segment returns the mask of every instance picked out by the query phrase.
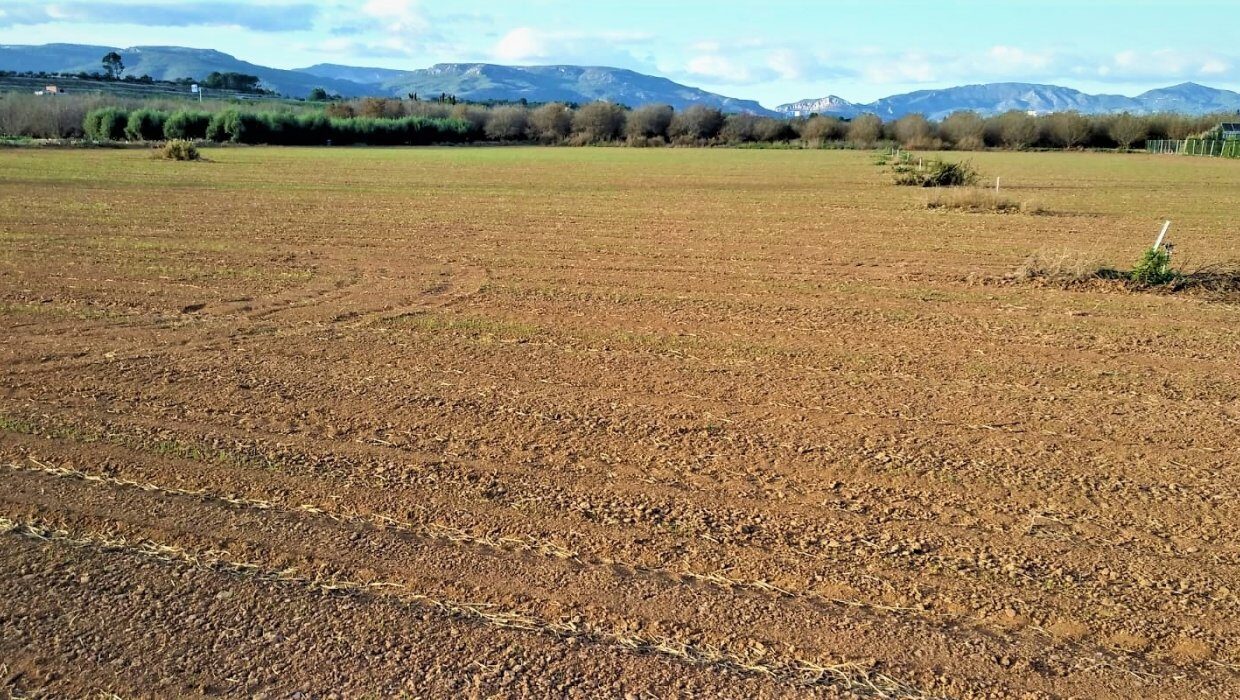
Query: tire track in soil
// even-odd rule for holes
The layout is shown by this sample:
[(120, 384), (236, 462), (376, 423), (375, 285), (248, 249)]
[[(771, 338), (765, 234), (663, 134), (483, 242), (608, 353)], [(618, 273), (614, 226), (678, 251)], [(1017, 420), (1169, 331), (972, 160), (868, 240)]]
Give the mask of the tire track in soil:
[[(330, 591), (369, 592), (427, 604), (456, 617), (476, 618), (495, 625), (581, 639), (639, 651), (658, 652), (693, 663), (770, 676), (781, 682), (836, 685), (885, 697), (922, 697), (926, 695), (884, 675), (874, 664), (845, 661), (822, 663), (778, 655), (784, 644), (750, 642), (732, 633), (744, 628), (734, 624), (714, 635), (670, 621), (669, 607), (712, 608), (712, 618), (724, 614), (718, 604), (691, 603), (705, 592), (697, 589), (685, 600), (678, 599), (686, 590), (667, 581), (640, 581), (627, 577), (595, 583), (610, 570), (588, 570), (584, 575), (551, 561), (559, 571), (536, 573), (534, 569), (549, 562), (457, 552), (441, 543), (390, 537), (390, 533), (372, 529), (363, 542), (356, 527), (333, 527), (344, 523), (315, 523), (299, 513), (222, 509), (200, 499), (197, 509), (150, 492), (78, 490), (40, 480), (29, 483), (9, 473), (1, 501), (24, 534), (37, 536), (68, 521), (76, 531), (116, 533), (88, 538), (92, 544), (108, 547), (129, 540), (158, 543), (150, 552), (175, 552), (174, 558), (193, 561), (185, 552), (201, 552), (232, 570), (260, 572)], [(538, 614), (540, 596), (555, 596), (566, 611), (556, 620)], [(619, 597), (605, 622), (595, 622), (583, 614), (600, 607), (592, 598), (607, 601)], [(759, 614), (745, 597), (731, 597), (726, 611), (746, 610), (748, 616)], [(57, 524), (23, 529), (21, 523), (37, 522)], [(483, 602), (453, 602), (454, 594)], [(571, 581), (573, 577), (585, 579), (585, 589)], [(823, 617), (816, 633), (822, 635), (827, 621)], [(582, 601), (575, 606), (570, 601), (574, 594)], [(514, 610), (514, 602), (532, 601)], [(234, 556), (222, 550), (245, 552)]]
[(646, 654), (482, 624), (382, 596), (342, 595), (209, 569), (155, 554), (72, 544), (60, 539), (39, 539), (10, 533), (0, 537), (0, 559), (15, 573), (0, 580), (0, 695), (16, 698), (91, 697), (147, 694), (166, 697), (249, 697), (328, 696), (329, 691), (345, 697), (620, 697), (625, 695), (741, 698), (859, 697), (834, 686), (789, 686), (762, 675), (747, 675), (682, 663), (668, 655)]
[[(1109, 658), (1108, 665), (1114, 669), (1127, 668), (1126, 673), (1141, 677), (1153, 677), (1157, 672), (1157, 666), (1153, 667), (1156, 671), (1142, 670), (1143, 663), (1133, 667), (1131, 657), (1128, 662), (1123, 662), (1114, 654), (1106, 653), (1098, 647), (1091, 648), (1078, 645), (1070, 645), (1059, 650), (1063, 653), (1071, 652), (1076, 658)], [(995, 652), (1005, 657), (1037, 659), (1040, 654), (1036, 651), (1020, 652), (1009, 635), (999, 646), (1000, 652)], [(272, 508), (271, 502), (250, 503), (242, 502), (232, 496), (217, 497), (222, 501), (237, 506), (252, 506), (261, 509)], [(309, 506), (293, 509), (302, 514), (312, 514), (317, 517), (340, 518), (346, 519), (350, 517), (324, 513), (319, 507)], [(371, 516), (362, 518), (369, 526), (390, 527), (394, 524), (388, 518)], [(561, 548), (544, 548), (540, 553), (557, 558), (564, 559), (572, 557), (573, 553), (566, 552)], [(213, 498), (208, 494), (178, 490), (167, 491), (194, 498)], [(685, 576), (678, 572), (659, 572), (665, 579), (675, 581), (685, 581)], [(439, 530), (439, 534), (458, 544), (467, 540), (458, 537), (453, 533)], [(967, 632), (949, 628), (942, 628), (949, 637), (969, 636)], [(124, 485), (134, 488), (159, 489), (149, 484), (144, 486), (125, 482)], [(46, 472), (50, 474), (62, 476), (75, 476), (53, 468)], [(794, 600), (796, 596), (780, 595), (785, 601)], [(910, 639), (917, 635), (902, 634), (901, 638)], [(652, 573), (635, 570), (631, 574)], [(1027, 640), (1023, 644), (1028, 645), (1037, 643)], [(518, 546), (529, 548), (526, 543), (519, 543)], [(1062, 666), (1063, 662), (1059, 659), (1056, 663)], [(33, 467), (37, 471), (43, 468)], [(973, 647), (973, 643), (964, 644)], [(101, 479), (106, 481), (108, 476)]]
[[(995, 601), (991, 590), (992, 607), (965, 616), (985, 618), (1005, 609), (1023, 617), (1036, 610), (1059, 610), (1060, 617), (1094, 617), (1089, 612), (1105, 610), (1107, 600), (1116, 595), (1164, 609), (1173, 600), (1180, 606), (1190, 603), (1216, 612), (1215, 630), (1219, 630), (1217, 615), (1220, 608), (1235, 610), (1234, 596), (1217, 594), (1236, 579), (1234, 568), (1215, 564), (1203, 580), (1193, 562), (1182, 562), (1180, 571), (1150, 578), (1143, 589), (1132, 584), (1138, 573), (1095, 574), (1086, 559), (1078, 565), (1056, 560), (1057, 548), (1040, 554), (1005, 553), (1004, 547), (983, 547), (975, 557), (968, 549), (949, 549), (932, 540), (913, 540), (872, 536), (852, 539), (839, 530), (857, 518), (845, 512), (843, 520), (822, 521), (818, 529), (841, 539), (844, 545), (812, 552), (802, 546), (789, 548), (787, 537), (778, 533), (789, 524), (768, 517), (758, 524), (768, 534), (721, 529), (711, 523), (747, 522), (743, 511), (701, 510), (708, 529), (695, 535), (726, 546), (725, 551), (777, 558), (777, 569), (806, 570), (803, 559), (813, 560), (809, 571), (830, 572), (835, 578), (865, 590), (849, 571), (854, 565), (869, 569), (861, 578), (876, 576), (893, 581), (926, 574), (927, 568), (955, 580), (956, 592), (948, 585), (947, 601), (969, 600), (997, 585), (1012, 590)], [(560, 491), (546, 499), (537, 495), (542, 487), (510, 483), (500, 488), (487, 472), (461, 473), (447, 463), (424, 464), (412, 483), (401, 475), (402, 469), (383, 468), (381, 462), (336, 454), (314, 456), (271, 445), (248, 452), (260, 464), (353, 481), (361, 473), (378, 488), (409, 487), (421, 495), (409, 497), (420, 502), (432, 502), (447, 484), (456, 484), (467, 503), (483, 500), (533, 513), (525, 504), (539, 498), (539, 515), (561, 517), (568, 512), (609, 528), (641, 525), (663, 529), (660, 513), (676, 513), (676, 507), (649, 510), (650, 500), (626, 503), (616, 500), (613, 488), (610, 500), (582, 504), (592, 496), (578, 491)], [(1044, 579), (1052, 563), (1073, 581), (1068, 588), (1045, 591)], [(1177, 630), (1163, 626), (1156, 616), (1144, 622), (1153, 638), (1173, 638)], [(906, 585), (884, 586), (882, 590), (918, 590), (911, 581)], [(799, 517), (796, 523), (798, 533), (814, 523)], [(978, 538), (987, 535), (960, 530), (956, 536)], [(433, 473), (429, 488), (416, 482)], [(775, 583), (784, 588), (797, 588), (805, 584)], [(1183, 576), (1193, 576), (1191, 586), (1182, 585)], [(279, 455), (273, 463), (263, 455)], [(1084, 592), (1088, 607), (1078, 599)], [(1001, 631), (1011, 626), (1002, 619)], [(934, 607), (943, 609), (943, 598)], [(892, 604), (870, 603), (882, 608)], [(935, 543), (923, 552), (927, 541)], [(794, 574), (783, 581), (798, 579)]]

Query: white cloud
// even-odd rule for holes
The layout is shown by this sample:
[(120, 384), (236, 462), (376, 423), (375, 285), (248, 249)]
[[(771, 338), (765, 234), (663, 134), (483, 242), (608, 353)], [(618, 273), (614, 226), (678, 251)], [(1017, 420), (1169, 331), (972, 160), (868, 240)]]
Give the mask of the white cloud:
[(495, 57), (503, 61), (518, 62), (534, 59), (541, 59), (550, 55), (550, 46), (553, 38), (530, 27), (519, 27), (505, 34), (495, 45), (492, 51)]
[(422, 11), (417, 0), (368, 0), (361, 8), (362, 14), (384, 23), (388, 32), (395, 34), (412, 34), (419, 35), (428, 31), (431, 26), (429, 19)]
[(512, 29), (503, 35), (490, 49), (491, 58), (502, 62), (521, 63), (536, 61), (547, 61), (627, 67), (637, 65), (648, 69), (648, 59), (635, 53), (636, 49), (648, 43), (652, 38), (650, 34), (631, 32), (589, 32), (565, 30), (545, 30), (524, 26)]

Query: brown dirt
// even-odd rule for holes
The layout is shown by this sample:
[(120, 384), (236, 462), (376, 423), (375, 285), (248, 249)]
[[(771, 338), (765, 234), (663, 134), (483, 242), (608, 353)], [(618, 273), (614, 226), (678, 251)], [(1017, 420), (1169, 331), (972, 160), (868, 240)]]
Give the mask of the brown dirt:
[[(860, 154), (564, 150), (408, 151), (236, 149), (184, 167), (125, 152), (15, 153), (0, 171), (0, 549), (0, 688), (16, 697), (148, 696), (1201, 698), (1239, 697), (1240, 540), (1237, 531), (1240, 334), (1235, 307), (1191, 298), (967, 283), (970, 273), (998, 276), (1062, 226), (1116, 247), (1108, 232), (1131, 223), (1105, 206), (1159, 186), (1155, 164), (1117, 183), (1089, 156), (1031, 156), (1039, 201), (1080, 217), (1010, 217), (913, 211)], [(1226, 248), (1224, 224), (1200, 219), (1201, 236)]]

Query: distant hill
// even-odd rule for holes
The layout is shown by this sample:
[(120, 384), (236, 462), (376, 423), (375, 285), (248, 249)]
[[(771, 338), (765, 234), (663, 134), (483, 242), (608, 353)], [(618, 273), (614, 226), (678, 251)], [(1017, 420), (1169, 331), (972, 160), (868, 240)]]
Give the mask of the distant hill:
[(101, 57), (111, 50), (121, 54), (126, 68), (125, 75), (148, 75), (158, 80), (174, 80), (186, 77), (201, 80), (213, 71), (242, 73), (259, 76), (263, 87), (289, 96), (304, 97), (316, 86), (349, 97), (373, 94), (373, 89), (355, 82), (314, 76), (295, 71), (270, 68), (247, 62), (215, 50), (178, 47), (148, 46), (125, 48), (68, 44), (50, 44), (41, 46), (0, 45), (0, 70), (16, 71), (79, 72), (98, 72), (102, 70)]
[(778, 106), (777, 111), (790, 116), (814, 113), (850, 118), (865, 113), (874, 113), (885, 119), (894, 119), (913, 113), (920, 113), (931, 119), (940, 119), (957, 110), (972, 110), (984, 115), (996, 114), (1012, 110), (1042, 113), (1072, 110), (1090, 114), (1122, 112), (1147, 113), (1170, 111), (1194, 114), (1240, 111), (1240, 93), (1188, 83), (1152, 91), (1133, 97), (1118, 95), (1093, 95), (1060, 86), (1021, 83), (992, 83), (913, 92), (884, 98), (868, 104), (857, 104), (834, 96), (817, 100), (805, 100)]
[[(387, 75), (381, 85), (388, 93), (402, 95), (413, 92), (428, 96), (445, 92), (472, 101), (498, 100), (540, 102), (558, 101), (583, 103), (598, 100), (606, 100), (634, 107), (654, 103), (668, 104), (680, 110), (694, 104), (713, 106), (727, 112), (776, 115), (755, 101), (735, 99), (676, 83), (668, 79), (616, 68), (563, 65), (535, 66), (508, 66), (480, 63), (446, 63), (397, 75)], [(347, 74), (336, 69), (332, 74)]]
[(190, 77), (200, 80), (213, 71), (243, 73), (260, 77), (263, 87), (291, 97), (305, 97), (316, 87), (347, 97), (372, 96), (404, 96), (412, 91), (428, 96), (446, 92), (468, 100), (589, 102), (604, 99), (631, 106), (662, 102), (681, 109), (692, 104), (706, 104), (731, 112), (777, 115), (754, 101), (731, 98), (673, 82), (668, 79), (616, 68), (569, 66), (516, 67), (487, 64), (442, 64), (414, 71), (321, 64), (298, 70), (277, 69), (250, 63), (215, 50), (164, 46), (116, 47), (67, 44), (51, 44), (39, 46), (0, 46), (0, 71), (100, 72), (102, 55), (115, 50), (123, 56), (127, 75), (148, 75), (161, 81)]

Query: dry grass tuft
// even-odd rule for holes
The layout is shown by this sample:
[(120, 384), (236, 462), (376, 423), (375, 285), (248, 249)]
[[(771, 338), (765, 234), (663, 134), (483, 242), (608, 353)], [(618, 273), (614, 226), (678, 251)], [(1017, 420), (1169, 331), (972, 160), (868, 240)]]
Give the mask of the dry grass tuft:
[(156, 157), (161, 159), (179, 161), (196, 161), (203, 160), (194, 142), (187, 140), (177, 139), (173, 139), (168, 141), (161, 147), (155, 151)]
[(982, 213), (987, 212), (1006, 213), (1045, 214), (1049, 212), (1036, 201), (1019, 201), (989, 189), (979, 188), (968, 189), (949, 189), (937, 191), (927, 202), (927, 208)]
[(1098, 261), (1070, 251), (1054, 253), (1047, 251), (1040, 251), (1030, 256), (1016, 271), (1013, 277), (1027, 281), (1039, 280), (1062, 284), (1073, 284), (1085, 282), (1094, 279), (1111, 277), (1113, 272)]

